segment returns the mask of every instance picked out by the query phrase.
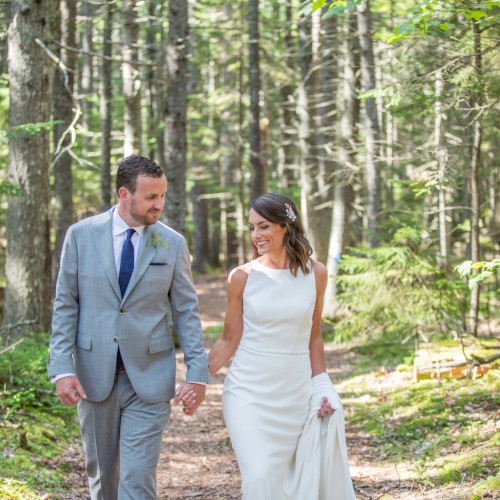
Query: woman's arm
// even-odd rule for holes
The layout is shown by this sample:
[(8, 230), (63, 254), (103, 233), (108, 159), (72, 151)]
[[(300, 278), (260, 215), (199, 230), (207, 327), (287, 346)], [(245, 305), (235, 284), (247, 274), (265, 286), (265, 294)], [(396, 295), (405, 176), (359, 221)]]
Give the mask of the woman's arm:
[[(312, 377), (320, 376), (317, 380), (326, 377), (329, 379), (326, 370), (326, 363), (324, 345), (320, 327), (323, 307), (323, 299), (327, 284), (327, 269), (323, 264), (313, 260), (313, 270), (315, 274), (316, 286), (316, 299), (315, 308), (313, 314), (313, 321), (309, 347), (312, 372)], [(333, 413), (334, 409), (325, 395), (322, 399), (320, 408), (318, 412), (318, 417), (324, 417)]]
[(327, 268), (321, 263), (313, 260), (313, 271), (315, 275), (316, 285), (316, 299), (315, 308), (313, 314), (313, 322), (312, 326), (309, 346), (312, 372), (313, 377), (321, 373), (326, 371), (326, 366), (324, 346), (323, 340), (320, 327), (323, 305), (323, 297), (326, 289), (327, 281)]
[(238, 346), (242, 336), (243, 330), (243, 293), (248, 276), (249, 270), (248, 263), (233, 270), (228, 277), (227, 292), (228, 304), (225, 317), (223, 333), (211, 348), (208, 357), (210, 376), (215, 375), (230, 359), (234, 354)]

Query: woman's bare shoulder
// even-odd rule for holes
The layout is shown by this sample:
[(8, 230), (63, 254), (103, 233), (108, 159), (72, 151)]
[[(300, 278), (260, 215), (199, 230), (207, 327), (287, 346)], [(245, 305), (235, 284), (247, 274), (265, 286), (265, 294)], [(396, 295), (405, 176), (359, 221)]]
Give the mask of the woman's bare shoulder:
[(312, 260), (312, 264), (313, 272), (314, 272), (317, 284), (326, 286), (327, 278), (327, 270), (326, 266), (322, 263), (316, 260)]
[(233, 269), (229, 274), (227, 284), (228, 291), (233, 290), (236, 292), (244, 289), (249, 274), (252, 266), (251, 261), (244, 264)]

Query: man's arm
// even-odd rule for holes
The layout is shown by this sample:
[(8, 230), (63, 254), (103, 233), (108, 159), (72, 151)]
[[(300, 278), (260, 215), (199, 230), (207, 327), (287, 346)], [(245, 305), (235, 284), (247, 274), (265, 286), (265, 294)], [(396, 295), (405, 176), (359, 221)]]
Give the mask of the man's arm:
[(48, 374), (56, 383), (56, 391), (63, 404), (72, 405), (76, 403), (80, 397), (86, 398), (85, 392), (74, 374), (74, 363), (73, 358), (79, 311), (78, 288), (77, 255), (77, 249), (74, 234), (71, 227), (66, 235), (61, 256), (60, 270), (57, 282), (52, 325), (52, 335), (50, 341), (50, 354), (47, 368)]
[(182, 399), (186, 405), (185, 413), (192, 415), (205, 398), (206, 385), (210, 381), (208, 369), (208, 358), (204, 347), (201, 324), (199, 316), (198, 300), (192, 279), (188, 249), (184, 239), (179, 247), (173, 275), (171, 288), (169, 293), (172, 310), (172, 318), (184, 356), (184, 360), (187, 367), (186, 383), (177, 388), (175, 402), (179, 403)]

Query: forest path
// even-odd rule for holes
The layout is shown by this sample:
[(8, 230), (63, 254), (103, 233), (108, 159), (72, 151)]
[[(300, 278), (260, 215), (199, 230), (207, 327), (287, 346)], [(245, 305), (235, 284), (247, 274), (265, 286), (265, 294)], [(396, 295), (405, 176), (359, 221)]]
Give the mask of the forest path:
[[(164, 434), (158, 474), (158, 500), (198, 499), (203, 500), (240, 500), (240, 478), (237, 463), (229, 441), (222, 414), (221, 395), (225, 373), (223, 369), (207, 388), (207, 398), (193, 417), (185, 417), (179, 406), (173, 406), (171, 417)], [(422, 490), (425, 481), (417, 482), (411, 478), (416, 460), (394, 464), (384, 460), (378, 442), (350, 424), (349, 418), (353, 404), (365, 397), (362, 389), (352, 393), (343, 392), (342, 381), (350, 377), (354, 368), (357, 354), (350, 349), (326, 346), (328, 371), (343, 401), (346, 412), (346, 432), (351, 474), (359, 500), (454, 500), (471, 498), (465, 492), (467, 488), (454, 485), (433, 489), (429, 484)], [(217, 278), (198, 276), (194, 280), (199, 297), (201, 318), (204, 328), (222, 324), (226, 307), (225, 276)], [(68, 495), (58, 496), (62, 500), (72, 500), (88, 498), (81, 458), (82, 450), (79, 444), (69, 450), (66, 459), (74, 463), (74, 471), (68, 475)], [(388, 374), (373, 374), (369, 388), (380, 392), (380, 397), (384, 397), (384, 390), (409, 382), (394, 372)], [(185, 373), (185, 368), (179, 351), (177, 371), (178, 384), (182, 381)], [(208, 349), (213, 341), (213, 336), (206, 335), (206, 345)]]

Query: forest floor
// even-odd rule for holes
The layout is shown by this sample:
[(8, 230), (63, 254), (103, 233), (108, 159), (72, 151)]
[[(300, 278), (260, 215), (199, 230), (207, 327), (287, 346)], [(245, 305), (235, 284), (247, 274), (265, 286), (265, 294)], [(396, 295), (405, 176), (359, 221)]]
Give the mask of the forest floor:
[[(221, 399), (224, 373), (220, 373), (208, 387), (206, 400), (193, 417), (184, 416), (180, 407), (174, 406), (170, 420), (165, 430), (158, 474), (158, 496), (160, 500), (199, 499), (203, 500), (240, 499), (240, 478), (236, 461), (223, 421)], [(473, 498), (467, 494), (468, 485), (455, 483), (437, 488), (429, 481), (419, 479), (415, 461), (410, 459), (405, 462), (387, 463), (377, 442), (349, 423), (349, 398), (364, 396), (343, 395), (342, 384), (354, 370), (357, 353), (347, 348), (327, 347), (327, 363), (329, 373), (344, 403), (346, 414), (346, 430), (350, 468), (358, 500), (381, 499), (385, 500), (402, 499), (415, 500), (420, 499), (445, 500)], [(225, 278), (195, 277), (196, 287), (199, 294), (201, 317), (204, 329), (222, 325), (226, 305)], [(60, 497), (69, 500), (88, 498), (81, 457), (82, 451), (78, 444), (67, 451), (67, 460), (75, 464), (68, 478), (70, 494)], [(382, 394), (388, 389), (405, 382), (394, 378), (402, 375), (395, 372), (373, 380)], [(178, 379), (180, 383), (185, 372), (181, 352), (178, 357)], [(490, 493), (482, 498), (500, 498), (500, 494)], [(207, 348), (215, 340), (208, 334), (206, 340)]]

